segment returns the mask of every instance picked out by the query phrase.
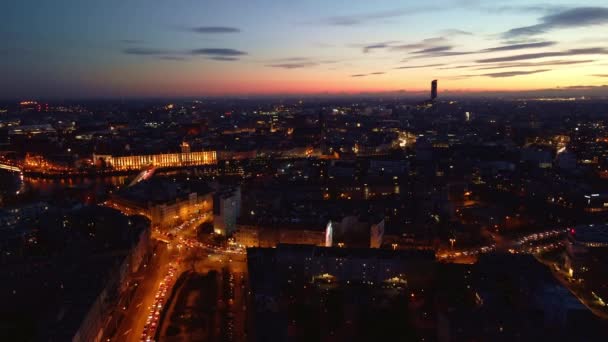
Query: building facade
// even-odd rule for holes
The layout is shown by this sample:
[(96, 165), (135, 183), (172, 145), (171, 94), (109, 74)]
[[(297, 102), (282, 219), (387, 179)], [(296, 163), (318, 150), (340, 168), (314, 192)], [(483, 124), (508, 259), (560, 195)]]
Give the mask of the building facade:
[(215, 151), (187, 152), (150, 155), (128, 156), (123, 156), (101, 155), (93, 154), (93, 160), (98, 165), (104, 165), (119, 171), (128, 170), (138, 170), (147, 167), (176, 167), (189, 166), (212, 165), (217, 164), (217, 155)]
[(214, 233), (220, 235), (226, 235), (230, 234), (236, 230), (236, 221), (240, 214), (241, 206), (241, 191), (239, 186), (235, 188), (219, 191), (214, 195), (213, 202), (213, 210), (214, 218), (213, 223), (214, 229)]
[(151, 204), (148, 209), (151, 221), (153, 227), (166, 228), (173, 226), (190, 218), (191, 216), (207, 212), (211, 212), (213, 204), (211, 194), (200, 195), (194, 192), (189, 194), (187, 198), (182, 199), (178, 199), (174, 202), (158, 204)]

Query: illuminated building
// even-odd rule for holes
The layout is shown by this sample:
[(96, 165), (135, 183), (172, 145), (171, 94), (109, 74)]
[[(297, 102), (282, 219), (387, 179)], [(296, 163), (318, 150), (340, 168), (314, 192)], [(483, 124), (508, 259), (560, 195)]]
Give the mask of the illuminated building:
[(9, 136), (16, 136), (23, 135), (32, 136), (40, 134), (56, 134), (56, 130), (49, 124), (42, 124), (40, 125), (25, 125), (19, 126), (12, 128), (8, 131)]
[(93, 154), (93, 160), (97, 163), (107, 166), (119, 171), (126, 170), (138, 170), (147, 167), (178, 167), (189, 166), (212, 165), (217, 164), (217, 156), (215, 151), (189, 152), (189, 146), (185, 149), (185, 142), (182, 146), (182, 153), (176, 153), (149, 155), (129, 156), (121, 156), (103, 155)]
[(237, 244), (246, 247), (275, 247), (280, 244), (297, 244), (304, 245), (325, 246), (325, 232), (307, 229), (293, 228), (293, 227), (277, 229), (272, 227), (246, 226), (242, 225), (237, 225), (237, 229), (233, 235)]
[(31, 171), (47, 173), (64, 172), (70, 171), (73, 165), (73, 163), (68, 160), (63, 162), (57, 161), (52, 161), (40, 155), (27, 153), (24, 160), (23, 169), (26, 171)]
[(210, 194), (202, 194), (192, 193), (188, 194), (187, 198), (178, 199), (173, 202), (154, 204), (150, 204), (147, 210), (149, 213), (151, 221), (153, 227), (168, 228), (185, 221), (195, 215), (199, 215), (202, 213), (207, 213), (211, 211), (212, 202)]
[[(108, 206), (131, 214), (136, 213), (148, 217), (151, 221), (152, 227), (163, 229), (169, 228), (186, 221), (194, 216), (208, 215), (211, 214), (213, 202), (211, 193), (202, 191), (188, 190), (178, 194), (172, 186), (172, 184), (166, 183), (153, 183), (153, 181), (143, 181), (133, 186), (118, 194), (113, 195), (108, 202)], [(162, 198), (155, 196), (162, 192)]]
[(338, 220), (329, 221), (326, 227), (325, 238), (325, 247), (343, 246), (365, 248), (380, 248), (383, 241), (385, 223), (383, 218), (377, 219), (371, 217), (367, 219), (363, 219), (357, 216), (346, 216)]
[(333, 228), (331, 220), (330, 223), (329, 221), (326, 228), (325, 239), (325, 247), (332, 247), (333, 241)]
[(592, 194), (588, 194), (584, 195), (584, 202), (585, 200), (584, 209), (585, 211), (591, 213), (595, 213), (608, 211), (608, 193), (594, 193)]
[(590, 256), (592, 251), (600, 248), (604, 249), (608, 248), (608, 226), (603, 224), (595, 225), (591, 224), (589, 225), (580, 225), (570, 229), (569, 233), (566, 240), (566, 248), (564, 254), (564, 264), (565, 268), (569, 273), (571, 277), (578, 277), (587, 270), (584, 266), (589, 262)]
[(214, 233), (220, 235), (226, 235), (232, 233), (236, 228), (236, 220), (240, 213), (241, 205), (241, 192), (239, 187), (216, 193), (213, 199), (213, 206), (214, 220), (213, 224), (214, 228)]
[(384, 235), (384, 231), (385, 221), (383, 220), (376, 224), (372, 224), (370, 231), (370, 248), (380, 248), (382, 245)]
[(28, 101), (21, 101), (19, 105), (20, 111), (23, 112), (31, 112), (36, 111), (34, 112), (48, 111), (48, 104), (43, 104), (36, 101), (26, 100)]
[(416, 137), (417, 136), (412, 133), (405, 131), (398, 131), (398, 138), (393, 142), (393, 146), (403, 148), (408, 147), (415, 144), (416, 142)]

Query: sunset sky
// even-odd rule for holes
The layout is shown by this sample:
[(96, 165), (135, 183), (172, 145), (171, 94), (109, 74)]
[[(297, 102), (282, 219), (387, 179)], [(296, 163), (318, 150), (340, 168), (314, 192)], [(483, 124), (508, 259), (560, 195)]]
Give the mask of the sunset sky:
[(479, 0), (384, 1), (274, 0), (112, 0), (96, 1), (74, 0), (18, 0), (2, 2), (0, 26), (0, 98), (49, 98), (301, 94), (381, 92), (427, 90), (431, 79), (439, 79), (442, 91), (505, 91), (562, 88), (577, 86), (597, 87), (608, 83), (608, 3), (604, 0), (569, 1)]

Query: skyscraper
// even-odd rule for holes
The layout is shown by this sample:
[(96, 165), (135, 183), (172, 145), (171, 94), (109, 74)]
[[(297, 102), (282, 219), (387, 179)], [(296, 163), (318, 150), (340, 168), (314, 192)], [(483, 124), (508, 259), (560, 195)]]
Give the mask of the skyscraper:
[(435, 100), (437, 97), (437, 80), (433, 80), (431, 84), (431, 100)]

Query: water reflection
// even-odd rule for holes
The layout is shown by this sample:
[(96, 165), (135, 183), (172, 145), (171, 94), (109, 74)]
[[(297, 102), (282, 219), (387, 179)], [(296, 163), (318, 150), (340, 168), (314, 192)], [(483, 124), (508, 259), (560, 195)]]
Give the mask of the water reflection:
[(33, 178), (25, 177), (23, 181), (26, 191), (34, 191), (43, 195), (49, 195), (54, 191), (66, 188), (91, 188), (95, 191), (101, 191), (110, 187), (123, 186), (132, 176), (121, 175), (121, 176), (89, 177), (77, 177), (61, 179)]
[(36, 193), (44, 196), (51, 195), (56, 191), (71, 188), (89, 189), (95, 192), (103, 192), (108, 189), (124, 185), (134, 176), (124, 176), (126, 175), (114, 176), (84, 177), (86, 176), (59, 179), (52, 179), (23, 176), (18, 173), (0, 170), (0, 195), (7, 197), (18, 194)]

